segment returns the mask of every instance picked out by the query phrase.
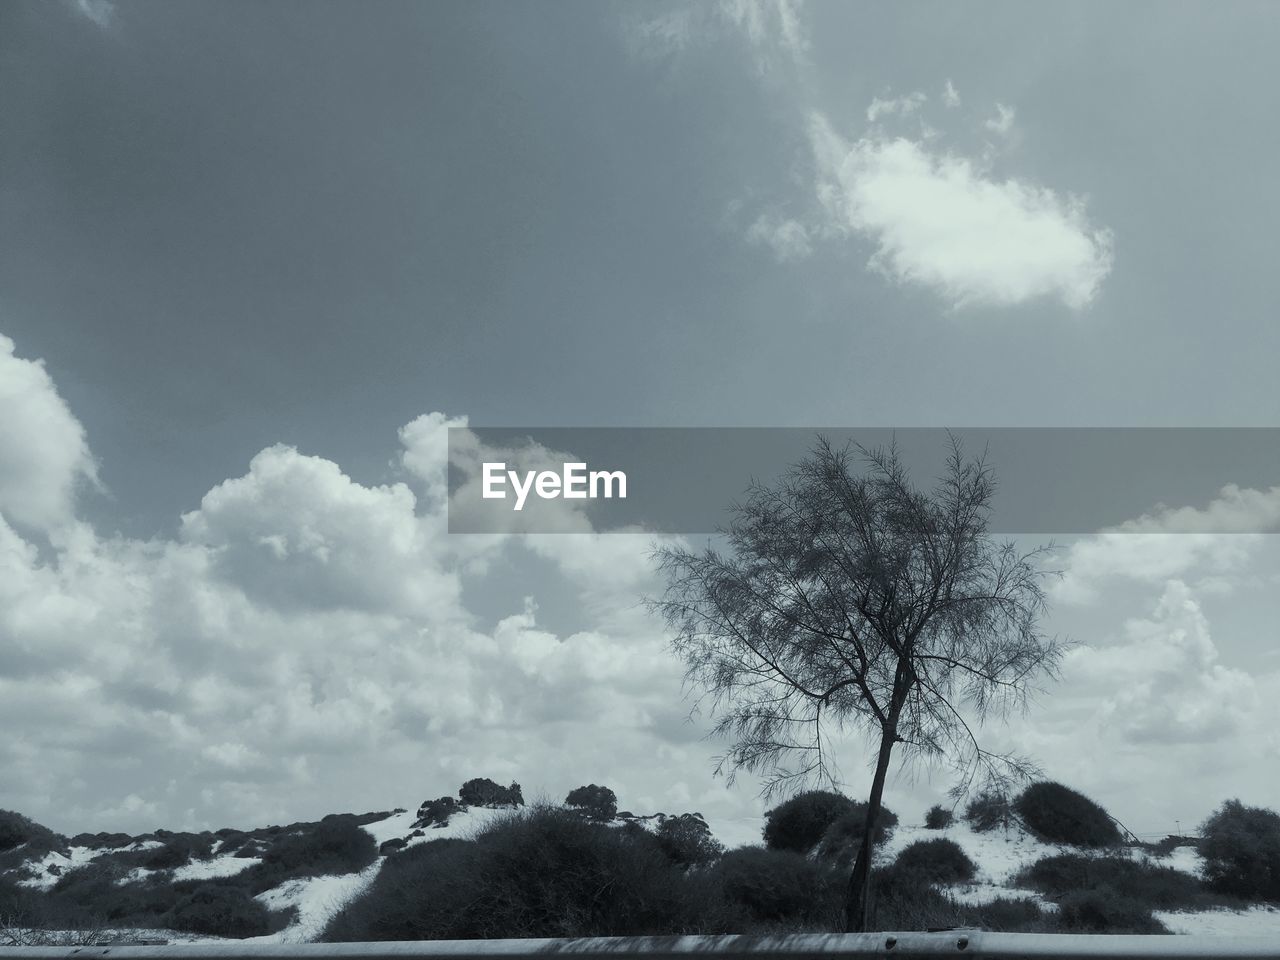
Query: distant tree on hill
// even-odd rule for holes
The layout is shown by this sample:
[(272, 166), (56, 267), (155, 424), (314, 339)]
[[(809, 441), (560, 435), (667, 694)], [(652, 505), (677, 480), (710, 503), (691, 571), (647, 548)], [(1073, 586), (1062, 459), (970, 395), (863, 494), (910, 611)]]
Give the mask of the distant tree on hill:
[(589, 784), (572, 789), (564, 800), (566, 805), (575, 808), (593, 820), (611, 820), (616, 816), (617, 802), (615, 793), (609, 787), (593, 784)]
[(653, 603), (675, 633), (674, 646), (686, 663), (689, 681), (704, 688), (718, 721), (714, 730), (733, 742), (719, 769), (768, 772), (767, 792), (814, 778), (835, 784), (828, 730), (864, 729), (877, 741), (863, 840), (850, 877), (845, 928), (867, 929), (873, 832), (892, 755), (898, 743), (910, 758), (951, 760), (962, 770), (961, 793), (983, 772), (990, 778), (1025, 777), (1032, 767), (1018, 758), (988, 752), (977, 740), (973, 721), (1024, 703), (1034, 677), (1053, 672), (1061, 651), (1038, 630), (1045, 603), (1039, 550), (1021, 554), (1012, 542), (996, 542), (987, 531), (996, 478), (983, 458), (967, 459), (954, 439), (944, 474), (929, 493), (913, 486), (897, 449), (836, 448), (820, 437), (815, 450), (771, 485), (753, 484), (726, 531), (727, 551), (668, 546), (657, 553), (669, 584), (663, 598)]
[(459, 790), (459, 800), (469, 806), (524, 805), (520, 784), (514, 782), (508, 787), (504, 787), (487, 778), (474, 778), (464, 783)]

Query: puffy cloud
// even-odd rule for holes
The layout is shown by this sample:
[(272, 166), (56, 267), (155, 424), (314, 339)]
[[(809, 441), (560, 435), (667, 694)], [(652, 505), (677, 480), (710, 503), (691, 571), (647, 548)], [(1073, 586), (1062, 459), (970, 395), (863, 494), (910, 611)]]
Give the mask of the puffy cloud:
[(0, 513), (13, 522), (52, 536), (73, 524), (76, 495), (81, 486), (98, 484), (96, 464), (90, 452), (83, 427), (59, 395), (41, 360), (25, 360), (16, 355), (13, 341), (0, 334)]
[(945, 81), (942, 97), (943, 103), (950, 108), (958, 107), (962, 101), (959, 93), (950, 78)]
[(818, 193), (830, 232), (868, 237), (877, 247), (868, 265), (893, 280), (931, 289), (957, 307), (969, 305), (1015, 305), (1040, 297), (1057, 297), (1074, 310), (1092, 302), (1112, 266), (1112, 237), (1110, 231), (1089, 225), (1082, 201), (1019, 179), (994, 180), (981, 163), (950, 153), (939, 152), (923, 141), (873, 132), (851, 143), (839, 135), (824, 117), (815, 113), (810, 124), (810, 139), (819, 175)]
[(1251, 675), (1222, 665), (1203, 610), (1187, 585), (1176, 579), (1168, 582), (1150, 617), (1129, 619), (1120, 640), (1112, 644), (1079, 647), (1069, 652), (1063, 666), (1065, 683), (1086, 685), (1092, 695), (1101, 694), (1096, 716), (1098, 724), (1133, 742), (1200, 743), (1234, 737), (1258, 705)]
[(1241, 570), (1258, 549), (1265, 533), (1280, 530), (1280, 486), (1261, 490), (1227, 484), (1207, 506), (1160, 507), (1098, 534), (1076, 540), (1066, 551), (1062, 579), (1053, 585), (1050, 593), (1056, 602), (1075, 604), (1092, 602), (1098, 596), (1098, 586), (1122, 580), (1159, 584), (1171, 578), (1186, 578), (1194, 571), (1204, 578), (1200, 584), (1218, 592), (1230, 591), (1230, 581), (1221, 576)]
[[(638, 597), (652, 590), (651, 537), (596, 535), (579, 512), (562, 518), (578, 534), (470, 537), (446, 533), (447, 430), (466, 421), (431, 413), (400, 430), (403, 483), (359, 484), (333, 462), (280, 444), (259, 452), (242, 475), (215, 485), (182, 520), (178, 539), (145, 541), (101, 537), (74, 518), (71, 498), (44, 515), (71, 526), (45, 551), (0, 515), (0, 765), (6, 770), (4, 804), (65, 830), (243, 825), (416, 802), (478, 775), (523, 779), (530, 787), (563, 790), (589, 780), (610, 782), (624, 797), (655, 793), (654, 785), (709, 776), (708, 749), (663, 752), (666, 745), (695, 745), (702, 731), (686, 723), (679, 666)], [(516, 558), (539, 566), (542, 589), (574, 599), (583, 627), (558, 632), (540, 623), (533, 600), (503, 610), (500, 601), (469, 602), (468, 588), (483, 596), (488, 569), (477, 558), (509, 567)], [(86, 457), (82, 434), (38, 364), (16, 361), (28, 385), (15, 409), (52, 410)], [(555, 454), (531, 445), (488, 451), (464, 430), (454, 453), (465, 483), (481, 459), (505, 457), (529, 467), (549, 462)], [(8, 470), (0, 487), (0, 503), (31, 503), (30, 470)], [(724, 794), (729, 810), (752, 801)]]

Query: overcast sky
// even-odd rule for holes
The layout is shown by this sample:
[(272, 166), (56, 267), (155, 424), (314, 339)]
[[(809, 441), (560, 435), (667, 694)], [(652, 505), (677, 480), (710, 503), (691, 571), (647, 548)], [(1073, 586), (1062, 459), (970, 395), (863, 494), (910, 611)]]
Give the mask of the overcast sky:
[[(586, 781), (613, 785), (624, 808), (740, 815), (761, 810), (754, 781), (724, 786), (660, 631), (636, 602), (656, 588), (642, 536), (464, 537), (444, 532), (444, 428), (451, 425), (1247, 426), (1276, 425), (1280, 95), (1270, 63), (1280, 39), (1274, 3), (711, 3), (193, 3), (61, 0), (0, 3), (0, 803), (64, 831), (242, 826), (418, 803), (485, 775), (555, 798)], [(1030, 751), (1053, 777), (1090, 793), (1133, 829), (1154, 833), (1197, 822), (1227, 796), (1280, 808), (1280, 657), (1276, 657), (1280, 538), (1240, 534), (1164, 534), (1148, 531), (1067, 541), (1048, 628), (1079, 643), (1027, 719), (988, 729), (989, 742)], [(1210, 528), (1278, 526), (1280, 486), (1179, 505)], [(950, 785), (946, 773), (895, 781), (887, 803), (914, 819)], [(843, 767), (851, 794), (866, 792), (865, 743), (847, 741)]]

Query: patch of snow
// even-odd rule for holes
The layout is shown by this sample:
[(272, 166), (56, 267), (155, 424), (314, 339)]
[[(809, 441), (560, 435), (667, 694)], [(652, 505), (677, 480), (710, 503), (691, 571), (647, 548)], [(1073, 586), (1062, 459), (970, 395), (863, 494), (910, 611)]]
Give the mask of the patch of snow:
[[(51, 851), (38, 860), (25, 862), (24, 867), (33, 875), (17, 882), (21, 885), (47, 891), (53, 887), (61, 876), (70, 871), (86, 866), (102, 852), (92, 848), (80, 846), (71, 846), (66, 855), (56, 851)], [(50, 867), (56, 867), (57, 871), (51, 871)]]
[(382, 864), (381, 858), (359, 873), (293, 879), (259, 895), (255, 898), (272, 910), (296, 908), (297, 916), (291, 925), (278, 933), (251, 939), (260, 942), (311, 942), (317, 938), (330, 918), (349, 900), (364, 891), (374, 880)]
[(1203, 934), (1227, 937), (1269, 937), (1280, 940), (1280, 908), (1269, 905), (1257, 905), (1241, 910), (1218, 909), (1198, 912), (1155, 911), (1154, 916), (1162, 922), (1171, 932), (1179, 934)]
[(256, 858), (248, 857), (238, 857), (229, 855), (206, 860), (193, 860), (173, 870), (174, 881), (208, 879), (235, 875), (260, 861)]
[(392, 815), (382, 820), (363, 825), (363, 829), (372, 836), (376, 844), (380, 845), (388, 840), (407, 837), (413, 830), (412, 825), (416, 818), (416, 813), (410, 811)]

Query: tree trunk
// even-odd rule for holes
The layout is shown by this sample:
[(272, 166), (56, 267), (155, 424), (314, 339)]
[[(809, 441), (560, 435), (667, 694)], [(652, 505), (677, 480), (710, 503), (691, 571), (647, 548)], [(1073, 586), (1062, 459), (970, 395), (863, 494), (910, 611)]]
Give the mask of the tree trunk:
[(884, 728), (870, 796), (868, 800), (866, 819), (862, 839), (851, 876), (846, 901), (845, 932), (865, 932), (870, 921), (870, 900), (871, 888), (870, 873), (874, 842), (873, 835), (881, 808), (881, 800), (892, 750), (896, 737), (896, 709), (893, 713), (894, 726)]

